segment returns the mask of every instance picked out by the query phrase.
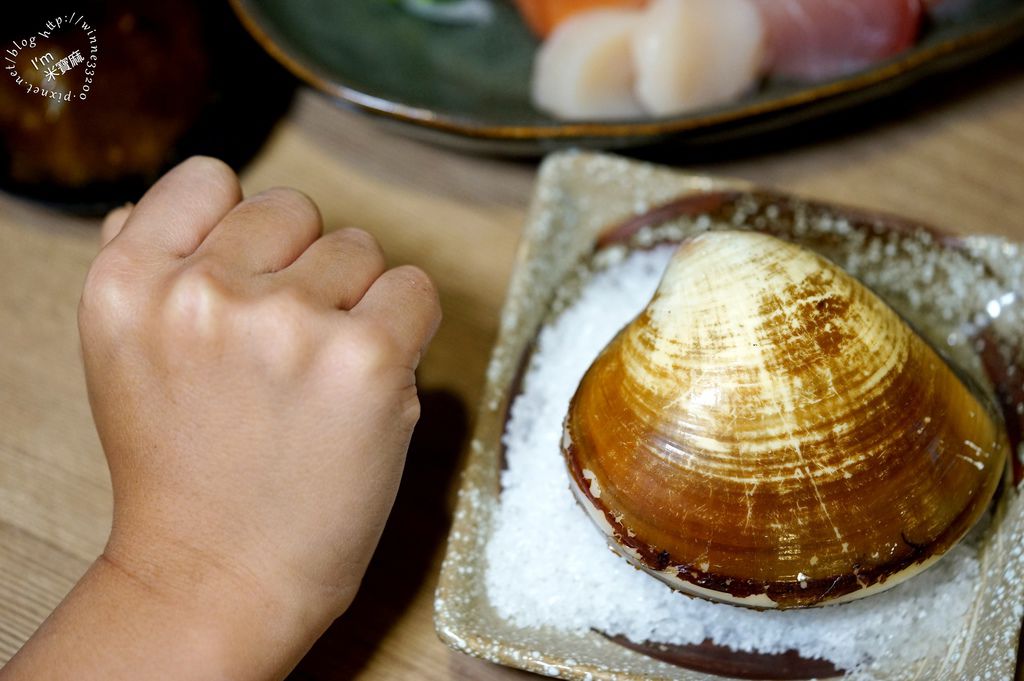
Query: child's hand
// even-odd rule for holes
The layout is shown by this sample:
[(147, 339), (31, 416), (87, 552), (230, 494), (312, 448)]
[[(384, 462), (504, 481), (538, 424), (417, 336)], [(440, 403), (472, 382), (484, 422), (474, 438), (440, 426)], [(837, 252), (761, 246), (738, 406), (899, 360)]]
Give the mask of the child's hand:
[(243, 200), (234, 174), (221, 162), (197, 157), (176, 168), (151, 189), (135, 208), (114, 212), (103, 225), (106, 244), (89, 272), (80, 307), (80, 326), (90, 399), (99, 434), (110, 466), (114, 492), (114, 522), (105, 560), (149, 589), (182, 595), (208, 583), (212, 593), (236, 590), (258, 600), (266, 615), (317, 633), (349, 605), (376, 544), (397, 490), (411, 432), (419, 413), (414, 371), (441, 318), (435, 288), (423, 272), (407, 266), (386, 271), (382, 252), (373, 238), (362, 231), (343, 230), (324, 235), (316, 206), (299, 192), (277, 188)]

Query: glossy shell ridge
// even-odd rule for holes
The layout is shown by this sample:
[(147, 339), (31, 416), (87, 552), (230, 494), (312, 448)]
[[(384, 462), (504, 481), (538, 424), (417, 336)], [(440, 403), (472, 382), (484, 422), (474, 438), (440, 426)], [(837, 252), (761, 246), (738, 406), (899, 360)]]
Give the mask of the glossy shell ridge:
[(681, 245), (650, 305), (607, 346), (581, 382), (568, 411), (563, 448), (576, 497), (622, 556), (682, 592), (756, 608), (793, 608), (843, 602), (884, 590), (923, 570), (956, 543), (983, 514), (1003, 474), (1008, 447), (1001, 423), (939, 356), (872, 292), (823, 257), (771, 237), (751, 232), (709, 232)]

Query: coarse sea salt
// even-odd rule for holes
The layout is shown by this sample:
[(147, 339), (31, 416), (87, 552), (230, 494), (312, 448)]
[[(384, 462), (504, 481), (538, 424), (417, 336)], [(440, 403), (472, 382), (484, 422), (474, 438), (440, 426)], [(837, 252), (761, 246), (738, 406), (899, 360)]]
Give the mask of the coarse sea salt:
[(593, 629), (635, 640), (687, 645), (707, 640), (739, 650), (772, 653), (794, 649), (806, 657), (827, 659), (856, 679), (870, 679), (880, 661), (887, 667), (950, 654), (969, 628), (968, 613), (980, 575), (977, 549), (963, 542), (924, 573), (881, 595), (844, 605), (797, 611), (756, 611), (684, 597), (637, 569), (610, 551), (601, 535), (572, 496), (560, 448), (563, 418), (577, 384), (597, 354), (625, 324), (643, 309), (655, 291), (675, 247), (665, 244), (648, 251), (635, 251), (620, 260), (610, 260), (586, 279), (577, 297), (541, 331), (519, 395), (513, 403), (503, 441), (507, 449), (500, 504), (487, 550), (486, 584), (488, 597), (498, 614), (519, 626), (552, 628), (581, 634)]

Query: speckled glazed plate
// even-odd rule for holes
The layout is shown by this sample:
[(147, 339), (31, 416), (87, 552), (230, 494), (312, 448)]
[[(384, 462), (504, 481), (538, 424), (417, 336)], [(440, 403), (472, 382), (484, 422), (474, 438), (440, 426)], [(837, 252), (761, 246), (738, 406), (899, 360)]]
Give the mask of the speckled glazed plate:
[[(454, 649), (498, 663), (565, 679), (633, 681), (703, 680), (716, 678), (692, 667), (766, 679), (765, 670), (778, 669), (781, 660), (731, 659), (727, 651), (703, 651), (704, 657), (683, 654), (688, 669), (635, 652), (594, 632), (582, 635), (517, 626), (503, 619), (490, 605), (485, 588), (485, 550), (497, 511), (503, 454), (501, 440), (508, 409), (536, 335), (569, 281), (578, 280), (580, 267), (598, 249), (614, 244), (640, 248), (658, 241), (675, 241), (706, 229), (747, 228), (766, 231), (821, 252), (864, 281), (918, 327), (922, 334), (953, 362), (990, 388), (1003, 411), (1015, 453), (1014, 484), (1005, 486), (996, 516), (981, 540), (981, 584), (969, 611), (973, 626), (964, 630), (944, 660), (922, 660), (911, 667), (887, 668), (883, 659), (873, 672), (879, 679), (1012, 679), (1024, 594), (1021, 546), (1024, 541), (1024, 503), (1019, 496), (1024, 359), (1024, 256), (1020, 245), (989, 236), (953, 237), (905, 220), (805, 200), (736, 182), (700, 177), (608, 156), (569, 152), (550, 157), (542, 166), (495, 346), (436, 597), (436, 626), (440, 637)], [(967, 301), (962, 305), (949, 306), (949, 300)], [(923, 255), (932, 265), (921, 267)]]
[(405, 131), (431, 140), (480, 151), (508, 154), (533, 154), (569, 147), (616, 149), (655, 144), (670, 138), (688, 142), (711, 141), (753, 134), (884, 95), (927, 74), (975, 59), (1002, 46), (1024, 33), (1024, 0), (975, 0), (963, 16), (927, 25), (919, 43), (894, 59), (848, 77), (813, 85), (771, 81), (752, 96), (725, 106), (670, 118), (595, 123), (553, 120), (532, 108), (529, 95), (530, 70), (537, 43), (508, 0), (493, 0), (496, 15), (488, 25), (468, 27), (440, 26), (409, 15), (391, 0), (230, 0), (239, 16), (265, 49), (306, 82), (348, 107), (400, 124)]

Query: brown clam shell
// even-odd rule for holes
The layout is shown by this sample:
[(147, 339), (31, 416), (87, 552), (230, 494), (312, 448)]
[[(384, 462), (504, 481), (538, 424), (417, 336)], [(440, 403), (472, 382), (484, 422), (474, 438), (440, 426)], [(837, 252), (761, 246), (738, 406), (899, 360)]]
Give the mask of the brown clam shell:
[(608, 345), (587, 372), (570, 404), (563, 445), (575, 495), (623, 556), (676, 589), (692, 595), (758, 608), (796, 608), (843, 602), (888, 588), (926, 568), (960, 540), (984, 513), (1004, 473), (1009, 447), (999, 418), (896, 313), (858, 281), (821, 256), (770, 236), (747, 231), (704, 233), (680, 245), (650, 305)]

